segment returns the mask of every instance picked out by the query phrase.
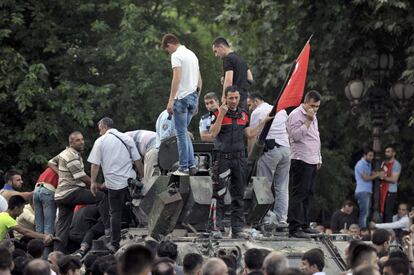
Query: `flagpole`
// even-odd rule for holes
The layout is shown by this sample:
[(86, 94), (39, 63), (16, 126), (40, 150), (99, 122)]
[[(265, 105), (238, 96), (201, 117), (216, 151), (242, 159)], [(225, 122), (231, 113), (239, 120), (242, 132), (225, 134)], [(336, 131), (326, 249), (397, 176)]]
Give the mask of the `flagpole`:
[[(247, 182), (250, 182), (257, 163), (257, 161), (262, 154), (265, 146), (265, 141), (268, 133), (273, 122), (274, 118), (273, 118), (267, 122), (263, 128), (249, 155), (248, 160), (248, 170), (249, 168)], [(269, 115), (274, 117), (276, 114), (277, 106), (281, 96), (288, 83), (291, 76), (297, 63), (296, 59), (292, 64), (286, 77), (283, 85), (277, 97), (274, 105)], [(298, 56), (300, 56), (303, 51), (314, 35), (312, 34), (307, 41), (305, 45)]]

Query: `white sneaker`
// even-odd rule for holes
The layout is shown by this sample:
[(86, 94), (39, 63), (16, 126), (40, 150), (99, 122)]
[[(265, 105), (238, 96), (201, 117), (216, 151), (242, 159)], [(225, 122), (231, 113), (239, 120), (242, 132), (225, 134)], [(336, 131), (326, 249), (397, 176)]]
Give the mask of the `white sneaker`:
[(180, 170), (178, 169), (172, 173), (172, 175), (179, 176), (189, 176), (189, 170)]

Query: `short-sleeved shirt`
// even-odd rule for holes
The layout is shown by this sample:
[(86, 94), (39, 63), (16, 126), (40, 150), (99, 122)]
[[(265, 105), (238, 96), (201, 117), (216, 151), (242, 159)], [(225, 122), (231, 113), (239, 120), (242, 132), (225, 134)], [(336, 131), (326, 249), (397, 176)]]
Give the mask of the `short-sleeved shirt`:
[[(393, 165), (391, 174), (396, 173), (401, 173), (401, 164), (396, 160), (394, 160), (394, 164)], [(389, 185), (388, 192), (392, 193), (396, 193), (398, 189), (398, 183), (396, 182), (394, 183), (389, 183)]]
[(212, 118), (214, 115), (215, 114), (210, 112), (208, 113), (203, 115), (200, 120), (199, 125), (199, 130), (200, 134), (203, 133), (205, 133), (209, 131), (212, 122)]
[(169, 115), (169, 113), (165, 109), (159, 116), (156, 123), (156, 130), (157, 138), (156, 147), (158, 148), (163, 140), (165, 140), (171, 137), (176, 135), (175, 124), (174, 126), (173, 116)]
[(223, 69), (224, 73), (228, 71), (233, 71), (233, 75), (232, 84), (237, 86), (239, 89), (240, 94), (243, 96), (247, 95), (248, 84), (247, 79), (247, 75), (248, 67), (246, 61), (237, 54), (234, 52), (232, 52), (223, 58)]
[(367, 192), (372, 193), (372, 181), (366, 181), (362, 176), (363, 173), (368, 176), (370, 176), (372, 172), (372, 164), (364, 159), (363, 157), (362, 159), (358, 161), (356, 165), (354, 170), (356, 182), (356, 188), (355, 193), (363, 192)]
[[(274, 139), (276, 143), (282, 146), (286, 147), (290, 147), (286, 124), (287, 122), (288, 116), (285, 110), (281, 110), (275, 114), (271, 127), (267, 135), (266, 139)], [(266, 118), (270, 111), (272, 110), (273, 106), (265, 102), (263, 102), (252, 112), (250, 122), (250, 127), (255, 127), (260, 124), (261, 121)]]
[(0, 213), (0, 241), (4, 240), (5, 239), (8, 232), (11, 228), (17, 226), (17, 221), (11, 217), (9, 213), (7, 212), (2, 212), (4, 213)]
[(1, 195), (0, 196), (0, 212), (3, 212), (7, 211), (8, 207), (8, 203), (6, 199)]
[(114, 190), (118, 190), (128, 187), (128, 178), (137, 178), (131, 162), (141, 159), (135, 144), (132, 138), (126, 134), (122, 133), (115, 129), (109, 129), (107, 132), (96, 140), (88, 158), (88, 160), (91, 164), (100, 165), (102, 169), (105, 180), (105, 184), (108, 189)]
[(198, 83), (199, 77), (199, 64), (197, 56), (191, 50), (187, 49), (184, 45), (180, 45), (177, 49), (171, 56), (171, 64), (173, 69), (179, 67), (181, 68), (181, 77), (175, 99), (181, 99), (192, 93), (196, 91)]
[(145, 130), (135, 130), (137, 131), (133, 131), (125, 132), (125, 134), (129, 135), (134, 141), (141, 157), (142, 159), (150, 149), (157, 147), (156, 146), (157, 136), (156, 132)]
[(3, 190), (16, 191), (11, 184), (5, 183), (2, 189)]
[(53, 164), (58, 166), (59, 182), (55, 192), (55, 200), (59, 200), (63, 198), (72, 192), (80, 188), (86, 187), (85, 183), (84, 183), (79, 179), (87, 175), (84, 170), (84, 165), (83, 160), (79, 152), (72, 148), (68, 147), (57, 156), (50, 160), (49, 163)]

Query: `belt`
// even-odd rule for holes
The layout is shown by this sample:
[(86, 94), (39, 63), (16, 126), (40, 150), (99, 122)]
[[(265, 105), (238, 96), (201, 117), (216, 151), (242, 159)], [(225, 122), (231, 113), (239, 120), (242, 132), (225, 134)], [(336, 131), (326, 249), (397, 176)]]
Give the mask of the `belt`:
[(244, 151), (241, 151), (237, 152), (231, 152), (227, 153), (217, 152), (217, 157), (221, 159), (237, 159), (246, 157), (246, 152)]
[(275, 147), (278, 148), (282, 145), (280, 145), (275, 141), (275, 139), (266, 139), (265, 142), (265, 151), (271, 150)]
[(44, 183), (40, 182), (41, 183), (38, 183), (34, 186), (37, 187), (43, 187), (53, 192), (55, 192), (55, 188), (56, 189), (53, 185), (48, 183)]

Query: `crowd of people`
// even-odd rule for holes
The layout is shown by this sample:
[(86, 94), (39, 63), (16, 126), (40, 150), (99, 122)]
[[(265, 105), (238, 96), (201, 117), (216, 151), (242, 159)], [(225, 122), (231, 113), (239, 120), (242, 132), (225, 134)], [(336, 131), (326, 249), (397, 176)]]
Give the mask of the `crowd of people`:
[[(320, 249), (304, 253), (299, 269), (289, 268), (286, 256), (277, 252), (249, 249), (244, 256), (244, 263), (225, 258), (211, 258), (203, 262), (203, 256), (196, 254), (185, 255), (182, 267), (177, 265), (174, 255), (169, 254), (176, 244), (151, 242), (142, 245), (132, 245), (118, 259), (111, 255), (95, 259), (93, 255), (85, 256), (95, 239), (104, 237), (108, 253), (115, 254), (119, 248), (126, 204), (130, 200), (129, 183), (139, 178), (147, 188), (151, 177), (158, 175), (158, 150), (163, 141), (176, 135), (178, 154), (178, 167), (170, 176), (189, 176), (197, 173), (197, 163), (188, 126), (198, 110), (198, 102), (203, 87), (197, 56), (172, 34), (165, 34), (160, 45), (171, 55), (172, 79), (169, 99), (165, 110), (159, 115), (154, 131), (136, 130), (123, 133), (117, 130), (112, 119), (104, 116), (98, 123), (99, 138), (95, 141), (87, 159), (91, 167), (89, 174), (83, 163), (84, 141), (82, 133), (75, 131), (68, 136), (68, 147), (49, 160), (47, 167), (39, 177), (32, 192), (21, 192), (23, 184), (22, 176), (18, 171), (10, 170), (5, 173), (5, 184), (0, 193), (0, 239), (2, 243), (0, 272), (19, 274), (77, 274), (82, 267), (87, 274), (205, 274), (210, 275), (252, 273), (283, 274), (318, 274), (323, 271), (325, 257)], [(214, 143), (213, 166), (211, 170), (213, 197), (208, 229), (215, 238), (222, 238), (224, 213), (224, 197), (229, 192), (231, 196), (231, 238), (247, 239), (243, 197), (249, 174), (247, 158), (256, 152), (257, 140), (265, 125), (270, 125), (265, 136), (263, 152), (257, 155), (257, 176), (268, 179), (276, 202), (264, 218), (263, 223), (288, 230), (291, 237), (308, 239), (312, 234), (327, 233), (348, 233), (356, 240), (349, 245), (347, 259), (351, 274), (374, 274), (383, 268), (385, 274), (409, 274), (393, 271), (401, 266), (409, 268), (412, 257), (412, 244), (409, 232), (411, 223), (407, 204), (400, 204), (398, 215), (393, 217), (393, 209), (396, 202), (397, 184), (401, 166), (395, 158), (396, 152), (390, 145), (385, 152), (386, 159), (379, 171), (372, 171), (373, 150), (367, 149), (355, 168), (357, 187), (354, 193), (360, 214), (356, 214), (356, 204), (349, 199), (333, 216), (330, 228), (312, 227), (309, 213), (316, 184), (316, 175), (322, 164), (321, 145), (317, 117), (322, 95), (313, 90), (306, 93), (302, 104), (291, 110), (281, 110), (270, 116), (274, 107), (267, 103), (259, 93), (248, 93), (249, 83), (253, 82), (253, 75), (245, 60), (233, 51), (225, 38), (219, 37), (212, 42), (212, 52), (223, 61), (223, 87), (221, 99), (214, 93), (205, 93), (204, 102), (208, 113), (202, 116), (199, 124), (200, 136), (203, 141)], [(372, 191), (372, 182), (375, 178), (381, 180), (380, 211), (384, 217), (384, 223), (369, 222)], [(403, 253), (397, 257), (380, 253), (387, 251), (385, 243), (390, 244), (395, 242), (407, 247), (407, 256)], [(386, 241), (377, 245), (375, 235), (387, 231)], [(374, 246), (363, 243), (362, 241), (373, 241)], [(382, 259), (379, 266), (376, 260), (377, 254)], [(101, 170), (103, 175), (103, 180), (98, 176)], [(368, 268), (373, 273), (363, 273)], [(386, 230), (396, 230), (393, 234)]]

